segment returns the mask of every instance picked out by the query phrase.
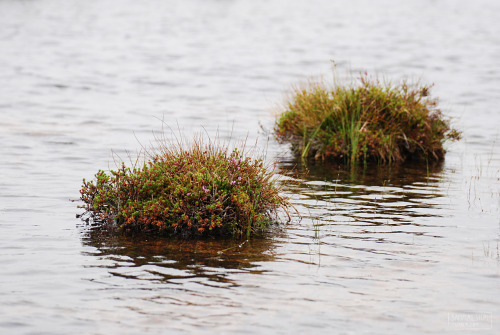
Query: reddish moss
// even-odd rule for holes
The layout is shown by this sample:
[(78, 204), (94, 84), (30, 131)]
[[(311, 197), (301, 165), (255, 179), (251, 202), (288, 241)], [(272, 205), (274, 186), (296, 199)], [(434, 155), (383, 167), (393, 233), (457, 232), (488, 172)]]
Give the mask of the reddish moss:
[(245, 157), (237, 150), (231, 151), (211, 145), (206, 146), (196, 143), (188, 149), (163, 147), (160, 154), (154, 155), (149, 162), (140, 168), (129, 168), (124, 165), (116, 171), (96, 173), (94, 181), (84, 181), (80, 192), (86, 212), (96, 221), (108, 224), (116, 224), (122, 231), (185, 236), (216, 235), (230, 234), (235, 235), (250, 234), (275, 222), (280, 208), (287, 212), (290, 205), (286, 199), (280, 195), (272, 168), (264, 166), (263, 161)]

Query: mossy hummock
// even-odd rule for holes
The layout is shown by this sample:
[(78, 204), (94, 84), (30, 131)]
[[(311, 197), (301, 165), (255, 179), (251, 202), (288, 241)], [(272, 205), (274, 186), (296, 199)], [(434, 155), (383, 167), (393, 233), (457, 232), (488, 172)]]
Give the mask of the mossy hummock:
[(330, 89), (319, 83), (312, 83), (306, 88), (295, 89), (280, 114), (275, 127), (275, 131), (279, 140), (291, 142), (295, 152), (304, 159), (334, 160), (350, 163), (374, 161), (381, 163), (402, 162), (409, 160), (442, 160), (444, 156), (443, 142), (448, 139), (460, 139), (460, 132), (450, 128), (449, 120), (445, 118), (437, 107), (437, 100), (430, 98), (430, 86), (409, 85), (406, 81), (398, 86), (382, 83), (377, 79), (371, 80), (365, 74), (360, 77), (359, 84), (346, 86), (336, 85)]
[(263, 160), (244, 157), (238, 149), (231, 151), (227, 148), (211, 144), (206, 146), (198, 142), (188, 149), (163, 147), (160, 153), (151, 157), (151, 160), (139, 168), (129, 168), (124, 165), (116, 171), (96, 173), (94, 181), (84, 181), (80, 193), (86, 210), (94, 221), (116, 225), (122, 231), (134, 233), (149, 233), (159, 235), (180, 235), (186, 237), (212, 235), (249, 235), (276, 222), (278, 218), (278, 211), (282, 209), (287, 213), (290, 205), (286, 198), (280, 195), (280, 190), (272, 168), (265, 166)]

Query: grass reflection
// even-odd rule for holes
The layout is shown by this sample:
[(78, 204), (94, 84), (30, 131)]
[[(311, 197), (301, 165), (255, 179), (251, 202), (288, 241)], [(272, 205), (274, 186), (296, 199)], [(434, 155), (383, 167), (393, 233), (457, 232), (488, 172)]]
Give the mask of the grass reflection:
[(353, 185), (380, 186), (404, 186), (416, 183), (423, 183), (430, 184), (437, 179), (441, 178), (443, 167), (443, 162), (414, 162), (410, 164), (400, 164), (386, 165), (370, 164), (363, 166), (355, 166), (347, 168), (338, 163), (328, 162), (312, 163), (305, 165), (296, 160), (288, 160), (280, 163), (279, 167), (281, 173), (293, 177), (297, 177), (306, 181), (339, 181), (344, 184)]
[(281, 164), (281, 173), (293, 178), (295, 182), (289, 183), (286, 190), (294, 195), (293, 203), (306, 219), (303, 225), (311, 223), (315, 238), (333, 236), (350, 239), (373, 240), (381, 242), (380, 238), (391, 241), (393, 233), (413, 234), (417, 235), (426, 234), (426, 225), (435, 225), (426, 219), (441, 217), (443, 204), (439, 199), (446, 196), (442, 183), (444, 177), (442, 164), (414, 164), (396, 165), (388, 167), (375, 165), (353, 169), (343, 169), (337, 165), (323, 164), (304, 166), (291, 161)]
[(206, 285), (211, 285), (215, 282), (237, 287), (237, 283), (230, 279), (232, 273), (245, 272), (259, 274), (259, 262), (270, 261), (274, 259), (274, 237), (262, 235), (249, 240), (225, 239), (199, 239), (191, 240), (168, 238), (149, 238), (128, 236), (98, 227), (87, 227), (81, 240), (84, 245), (94, 247), (96, 252), (88, 253), (88, 256), (95, 257), (97, 261), (95, 266), (108, 268), (111, 275), (132, 279), (163, 281), (174, 283), (191, 279)]

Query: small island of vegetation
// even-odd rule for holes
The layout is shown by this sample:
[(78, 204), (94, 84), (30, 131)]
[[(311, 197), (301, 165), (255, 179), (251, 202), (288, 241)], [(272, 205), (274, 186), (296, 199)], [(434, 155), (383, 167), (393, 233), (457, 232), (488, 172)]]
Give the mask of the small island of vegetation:
[(272, 166), (266, 166), (262, 160), (244, 156), (239, 149), (230, 150), (227, 146), (212, 143), (203, 144), (201, 140), (196, 140), (191, 146), (184, 148), (180, 145), (162, 146), (159, 153), (151, 156), (149, 161), (139, 168), (129, 168), (123, 164), (118, 170), (107, 173), (101, 170), (95, 176), (95, 181), (82, 180), (81, 199), (84, 203), (83, 207), (92, 220), (110, 226), (116, 226), (118, 230), (128, 233), (142, 233), (158, 235), (190, 237), (216, 235), (248, 236), (277, 222), (280, 209), (286, 214), (291, 206), (287, 199), (280, 195), (280, 190)]
[(331, 160), (351, 164), (372, 162), (383, 163), (399, 163), (411, 160), (439, 161), (443, 159), (445, 152), (443, 145), (446, 139), (456, 140), (460, 138), (460, 132), (451, 128), (449, 120), (445, 118), (437, 107), (437, 100), (430, 97), (430, 86), (412, 85), (405, 81), (396, 86), (383, 83), (378, 79), (370, 79), (366, 73), (361, 75), (357, 84), (344, 86), (336, 83), (330, 88), (319, 82), (310, 83), (307, 87), (294, 89), (290, 98), (280, 112), (275, 128), (278, 140), (286, 142), (290, 142), (295, 153), (305, 160)]

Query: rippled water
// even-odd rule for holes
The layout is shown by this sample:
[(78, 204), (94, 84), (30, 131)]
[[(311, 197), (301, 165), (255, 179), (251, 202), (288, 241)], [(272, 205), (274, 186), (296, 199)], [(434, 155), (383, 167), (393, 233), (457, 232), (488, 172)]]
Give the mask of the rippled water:
[[(0, 1), (0, 331), (5, 334), (204, 333), (338, 333), (353, 334), (422, 333), (437, 334), (463, 332), (499, 333), (500, 321), (500, 148), (499, 140), (500, 106), (500, 2), (435, 0), (386, 1), (229, 1), (98, 0), (94, 1), (4, 1)], [(286, 189), (303, 218), (252, 241), (212, 240), (200, 241), (156, 240), (142, 241), (110, 235), (89, 227), (75, 217), (81, 179), (90, 177), (100, 168), (114, 167), (112, 151), (122, 159), (133, 155), (161, 129), (160, 119), (187, 135), (201, 131), (224, 138), (258, 140), (257, 149), (267, 150), (268, 159), (281, 158), (280, 172), (292, 181)], [(290, 85), (314, 75), (330, 76), (333, 58), (339, 73), (369, 71), (396, 81), (406, 76), (432, 84), (444, 110), (464, 132), (464, 140), (450, 145), (443, 165), (342, 171), (335, 166), (309, 166), (309, 174), (299, 174), (287, 146), (276, 143), (269, 134), (274, 122), (273, 109)], [(461, 317), (477, 318), (466, 324)]]

